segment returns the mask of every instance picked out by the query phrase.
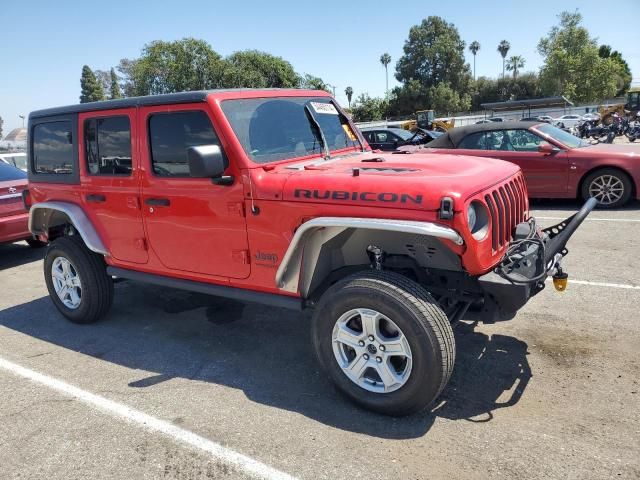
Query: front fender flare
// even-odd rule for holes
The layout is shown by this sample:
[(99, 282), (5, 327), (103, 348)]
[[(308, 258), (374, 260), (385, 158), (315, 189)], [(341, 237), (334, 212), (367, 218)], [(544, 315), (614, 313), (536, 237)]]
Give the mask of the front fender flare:
[(60, 219), (66, 217), (76, 230), (83, 240), (87, 247), (93, 252), (104, 255), (110, 255), (106, 247), (90, 220), (80, 206), (69, 202), (57, 201), (40, 202), (32, 205), (29, 211), (29, 229), (33, 235), (48, 235), (50, 227), (59, 225), (61, 221)]
[(303, 297), (307, 297), (313, 271), (308, 268), (303, 268), (303, 263), (307, 265), (315, 263), (319, 249), (325, 242), (348, 229), (357, 229), (407, 233), (415, 235), (422, 235), (451, 241), (457, 245), (463, 245), (464, 241), (458, 232), (449, 227), (431, 222), (424, 222), (388, 219), (366, 218), (336, 217), (318, 217), (304, 223), (297, 229), (276, 273), (276, 286), (281, 290), (292, 293), (300, 292)]

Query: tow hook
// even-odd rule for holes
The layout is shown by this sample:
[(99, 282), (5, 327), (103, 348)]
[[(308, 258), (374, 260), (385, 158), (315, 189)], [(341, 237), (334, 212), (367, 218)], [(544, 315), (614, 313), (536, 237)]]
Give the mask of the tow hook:
[(557, 291), (561, 292), (565, 291), (568, 283), (568, 274), (563, 271), (559, 266), (557, 272), (552, 276), (554, 286)]

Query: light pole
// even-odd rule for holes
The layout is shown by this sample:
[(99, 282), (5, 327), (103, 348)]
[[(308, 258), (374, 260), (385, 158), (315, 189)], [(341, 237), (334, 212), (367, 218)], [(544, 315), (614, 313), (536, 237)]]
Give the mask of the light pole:
[(24, 128), (24, 124), (25, 116), (23, 115), (18, 115), (18, 117), (22, 119), (22, 128)]

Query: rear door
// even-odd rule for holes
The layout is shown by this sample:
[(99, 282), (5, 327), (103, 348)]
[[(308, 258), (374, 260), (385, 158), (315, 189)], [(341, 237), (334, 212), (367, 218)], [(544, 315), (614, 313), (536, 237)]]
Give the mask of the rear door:
[(79, 115), (79, 151), (81, 175), (81, 185), (83, 207), (98, 230), (110, 253), (116, 259), (127, 262), (144, 263), (148, 262), (148, 254), (144, 231), (140, 199), (140, 160), (135, 141), (137, 137), (136, 124), (136, 109), (121, 109), (119, 110), (85, 113)]
[(187, 160), (187, 149), (192, 146), (216, 144), (225, 149), (215, 128), (206, 104), (200, 103), (192, 105), (157, 106), (140, 108), (140, 128), (145, 130), (143, 148), (145, 174), (143, 186), (143, 213), (150, 246), (165, 267), (178, 271), (234, 278), (247, 278), (250, 272), (248, 242), (244, 210), (244, 192), (237, 165), (229, 158), (228, 174), (237, 178), (232, 185), (215, 185), (210, 178), (190, 178)]

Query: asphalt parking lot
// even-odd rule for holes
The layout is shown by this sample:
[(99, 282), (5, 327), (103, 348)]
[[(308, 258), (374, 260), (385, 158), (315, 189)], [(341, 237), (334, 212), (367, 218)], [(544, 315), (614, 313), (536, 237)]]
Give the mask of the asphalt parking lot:
[[(182, 479), (243, 478), (256, 471), (229, 460), (235, 452), (299, 479), (361, 478), (444, 479), (461, 478), (592, 479), (640, 477), (640, 272), (638, 258), (640, 203), (616, 211), (596, 211), (573, 238), (564, 265), (571, 278), (567, 292), (557, 294), (550, 285), (509, 322), (487, 325), (465, 322), (456, 329), (458, 356), (452, 380), (434, 410), (405, 418), (390, 418), (362, 411), (344, 400), (320, 373), (309, 348), (308, 318), (287, 311), (247, 304), (241, 305), (204, 296), (127, 282), (117, 282), (114, 306), (105, 321), (84, 327), (66, 322), (49, 301), (42, 276), (42, 250), (31, 250), (24, 243), (0, 246), (0, 478), (169, 478)], [(577, 202), (534, 202), (532, 211), (546, 227), (577, 210)], [(120, 416), (99, 405), (105, 400), (123, 411)], [(85, 393), (62, 392), (60, 382)], [(277, 472), (266, 471), (267, 478), (277, 478)], [(199, 436), (192, 443), (188, 432)]]

